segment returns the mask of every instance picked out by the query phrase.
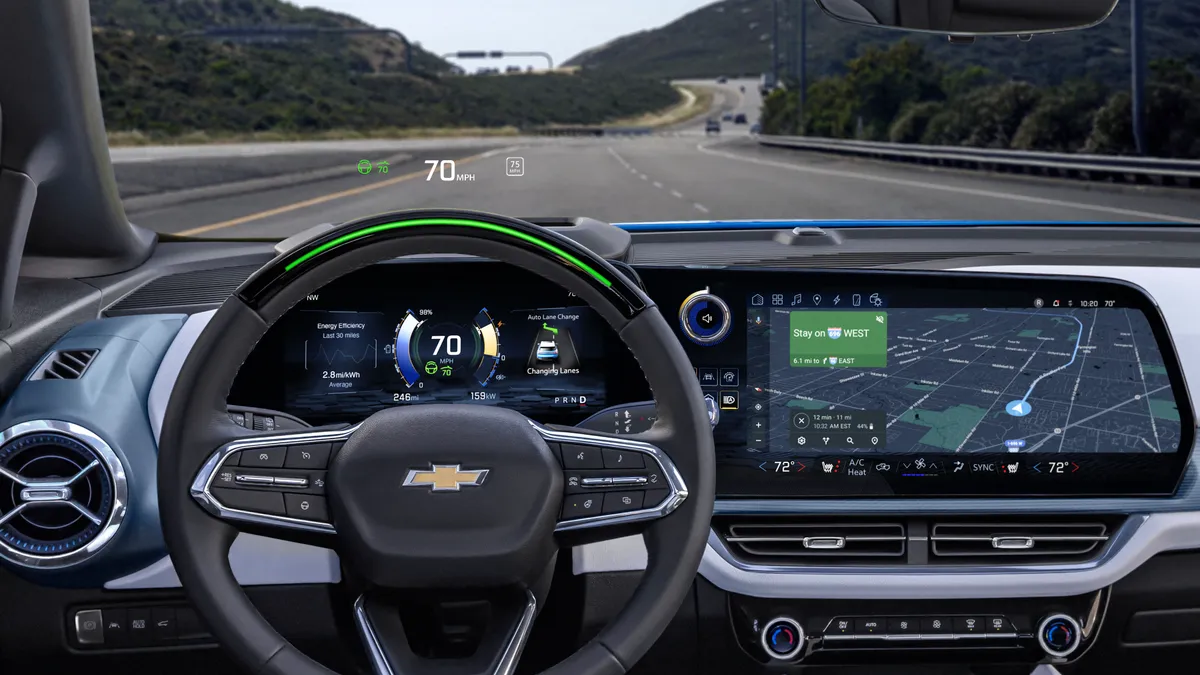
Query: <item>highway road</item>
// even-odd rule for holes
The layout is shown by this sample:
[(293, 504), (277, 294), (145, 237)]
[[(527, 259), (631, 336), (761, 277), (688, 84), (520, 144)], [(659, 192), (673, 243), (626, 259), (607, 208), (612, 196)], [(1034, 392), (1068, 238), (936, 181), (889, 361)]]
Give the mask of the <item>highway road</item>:
[[(894, 164), (760, 147), (748, 133), (748, 126), (724, 123), (721, 135), (704, 136), (703, 118), (653, 136), (586, 138), (500, 138), (405, 141), (361, 141), (178, 148), (131, 148), (112, 151), (118, 173), (158, 163), (244, 161), (311, 163), (312, 154), (335, 153), (346, 170), (311, 180), (246, 193), (133, 212), (132, 221), (158, 231), (210, 237), (284, 237), (318, 224), (343, 221), (389, 210), (428, 207), (453, 207), (485, 210), (521, 217), (587, 216), (614, 222), (733, 219), (944, 219), (967, 220), (1167, 222), (1200, 223), (1200, 195), (1182, 190), (1104, 186), (1059, 180), (1014, 177)], [(732, 80), (719, 88), (711, 114), (745, 112), (753, 123), (758, 115), (757, 83)], [(353, 164), (357, 154), (373, 160), (394, 157), (387, 174), (360, 175)], [(456, 180), (445, 180), (425, 162), (454, 160)], [(505, 174), (511, 158), (522, 158), (523, 176)]]

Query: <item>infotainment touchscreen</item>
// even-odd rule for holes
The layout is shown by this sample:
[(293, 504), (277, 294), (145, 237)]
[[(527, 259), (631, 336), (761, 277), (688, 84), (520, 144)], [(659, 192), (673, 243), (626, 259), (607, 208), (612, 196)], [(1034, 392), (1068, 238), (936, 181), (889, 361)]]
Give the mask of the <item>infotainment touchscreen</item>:
[(703, 387), (717, 412), (718, 494), (727, 497), (1171, 494), (1190, 454), (1194, 431), (1192, 412), (1175, 353), (1156, 306), (1137, 287), (1113, 281), (1034, 277), (884, 273), (783, 272), (715, 270), (702, 273), (707, 291), (728, 306), (735, 327), (720, 344), (687, 344)]
[[(859, 294), (851, 294), (838, 305), (836, 292), (828, 300), (812, 293), (807, 307), (796, 293), (790, 307), (750, 305), (747, 374), (765, 408), (766, 431), (752, 446), (761, 451), (815, 456), (834, 449), (852, 454), (891, 453), (929, 455), (929, 459), (903, 463), (895, 470), (917, 474), (931, 470), (965, 471), (972, 455), (1006, 453), (1010, 463), (1028, 461), (1018, 455), (1086, 453), (1174, 453), (1180, 448), (1180, 416), (1160, 350), (1144, 314), (1136, 309), (1114, 307), (1112, 301), (1038, 302), (1029, 307), (956, 307), (938, 308), (884, 307), (881, 301), (857, 308)], [(829, 310), (812, 301), (830, 302)]]

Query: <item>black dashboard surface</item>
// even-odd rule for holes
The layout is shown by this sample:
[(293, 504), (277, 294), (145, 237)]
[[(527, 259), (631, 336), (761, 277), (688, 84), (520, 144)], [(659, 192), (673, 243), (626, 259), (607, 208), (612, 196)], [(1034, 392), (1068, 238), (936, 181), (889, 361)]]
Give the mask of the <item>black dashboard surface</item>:
[[(642, 267), (636, 271), (665, 316), (676, 323), (711, 409), (719, 463), (718, 492), (724, 497), (1060, 495), (1168, 495), (1174, 491), (1189, 459), (1194, 423), (1178, 360), (1159, 310), (1141, 290), (1127, 283), (1073, 278), (873, 271), (846, 272)], [(357, 422), (385, 407), (433, 402), (506, 406), (544, 423), (587, 426), (604, 432), (637, 433), (654, 421), (649, 391), (637, 365), (612, 330), (570, 294), (522, 270), (484, 261), (407, 262), (376, 265), (339, 279), (298, 304), (272, 329), (243, 368), (229, 399), (233, 404), (280, 410), (314, 424)]]

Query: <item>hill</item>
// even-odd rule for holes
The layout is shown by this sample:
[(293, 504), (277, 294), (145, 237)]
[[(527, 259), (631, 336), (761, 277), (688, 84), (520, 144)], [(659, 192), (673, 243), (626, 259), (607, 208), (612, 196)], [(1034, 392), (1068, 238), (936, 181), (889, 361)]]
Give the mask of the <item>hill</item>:
[[(93, 27), (167, 36), (208, 29), (256, 26), (285, 26), (335, 28), (369, 28), (374, 27), (354, 17), (317, 8), (302, 8), (279, 0), (116, 0), (90, 0)], [(401, 70), (404, 66), (404, 45), (399, 39), (383, 35), (315, 37), (279, 44), (280, 48), (295, 51), (316, 48), (323, 51), (340, 51), (347, 48), (357, 57), (355, 67), (362, 71), (378, 71)], [(449, 72), (452, 65), (414, 44), (413, 68), (421, 72)], [(415, 43), (414, 37), (406, 36)]]
[[(970, 45), (949, 45), (944, 36), (913, 34), (849, 25), (830, 18), (815, 6), (808, 7), (809, 71), (813, 78), (844, 73), (847, 62), (871, 46), (886, 48), (905, 38), (923, 48), (931, 60), (961, 66), (980, 65), (1000, 74), (1038, 84), (1055, 84), (1085, 77), (1116, 86), (1129, 80), (1129, 2), (1121, 2), (1108, 21), (1090, 30), (1034, 38), (1031, 42), (985, 37)], [(764, 73), (769, 69), (772, 22), (772, 0), (723, 0), (696, 10), (661, 28), (629, 35), (577, 55), (565, 64), (597, 69), (675, 78)], [(1149, 59), (1175, 58), (1200, 67), (1200, 3), (1175, 0), (1144, 0)]]
[(181, 34), (213, 26), (277, 25), (366, 27), (355, 18), (319, 10), (301, 8), (276, 0), (91, 0), (97, 73), (108, 131), (136, 131), (156, 139), (198, 131), (228, 134), (276, 131), (297, 134), (337, 131), (375, 131), (383, 129), (470, 127), (520, 127), (550, 124), (595, 124), (670, 107), (680, 99), (676, 91), (663, 81), (602, 72), (578, 74), (530, 74), (482, 77), (453, 76), (448, 63), (414, 47), (414, 76), (403, 71), (403, 43), (385, 36), (326, 36), (273, 42), (217, 40)]

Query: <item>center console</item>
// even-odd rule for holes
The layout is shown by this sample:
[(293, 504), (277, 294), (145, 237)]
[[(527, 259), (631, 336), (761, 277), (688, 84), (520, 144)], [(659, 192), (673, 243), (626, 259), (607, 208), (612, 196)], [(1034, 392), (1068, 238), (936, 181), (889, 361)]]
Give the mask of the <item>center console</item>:
[[(1080, 594), (1068, 580), (1115, 558), (1144, 521), (1115, 506), (1127, 498), (1149, 503), (1175, 496), (1189, 464), (1196, 425), (1177, 355), (1157, 305), (1138, 288), (1121, 282), (1045, 277), (707, 270), (691, 272), (639, 269), (651, 295), (673, 312), (708, 403), (717, 443), (717, 514), (702, 574), (715, 616), (700, 641), (725, 645), (742, 658), (711, 654), (723, 672), (746, 667), (745, 657), (767, 669), (888, 664), (954, 664), (1025, 674), (1037, 663), (1067, 667), (1089, 650), (1102, 625), (1110, 591), (1102, 585)], [(631, 406), (635, 420), (649, 411)]]

